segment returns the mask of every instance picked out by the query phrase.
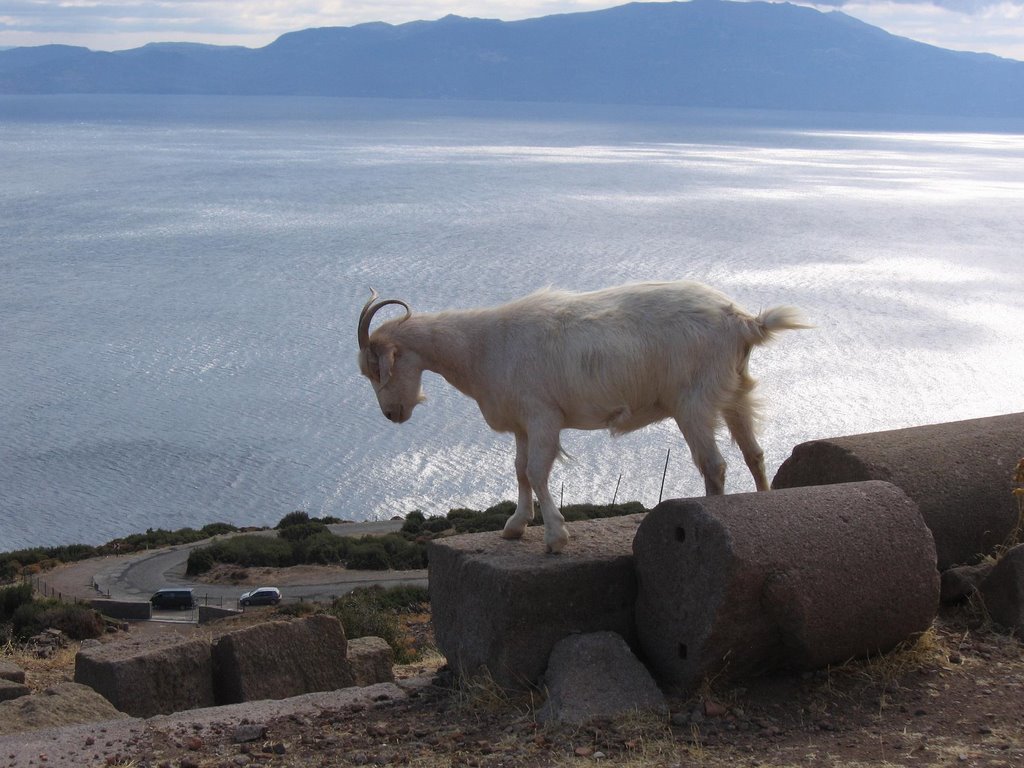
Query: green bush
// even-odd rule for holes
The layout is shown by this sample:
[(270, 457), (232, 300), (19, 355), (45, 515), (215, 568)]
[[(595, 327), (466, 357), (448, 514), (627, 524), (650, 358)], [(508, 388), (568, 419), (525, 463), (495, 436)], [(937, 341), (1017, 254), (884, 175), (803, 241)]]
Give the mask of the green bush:
[(23, 603), (15, 611), (12, 617), (13, 635), (19, 639), (24, 640), (49, 628), (58, 629), (74, 640), (81, 640), (102, 636), (104, 629), (102, 618), (97, 612), (83, 605), (75, 604), (64, 604), (51, 599)]
[(329, 611), (340, 619), (345, 629), (346, 636), (350, 639), (368, 636), (380, 637), (386, 641), (392, 649), (397, 663), (408, 663), (414, 660), (414, 654), (406, 644), (398, 614), (401, 610), (408, 610), (412, 605), (426, 602), (426, 590), (412, 591), (419, 588), (397, 588), (398, 591), (374, 587), (357, 589), (333, 602)]
[(207, 572), (212, 569), (215, 563), (215, 559), (209, 547), (203, 547), (194, 549), (189, 554), (186, 567), (186, 575), (191, 576), (199, 575)]
[(390, 566), (390, 559), (382, 543), (369, 540), (354, 541), (350, 546), (346, 561), (346, 566), (351, 569), (358, 570), (387, 570)]
[(10, 620), (18, 608), (23, 605), (32, 602), (33, 598), (33, 589), (30, 584), (25, 583), (19, 585), (7, 587), (0, 589), (0, 621), (5, 621)]
[(316, 535), (324, 533), (330, 533), (327, 527), (323, 522), (316, 520), (307, 520), (309, 521), (289, 525), (280, 529), (279, 533), (279, 537), (290, 542), (297, 542)]
[(215, 542), (206, 548), (216, 562), (233, 564), (245, 567), (287, 567), (295, 564), (290, 543), (273, 536), (257, 535), (242, 535)]
[(293, 558), (296, 562), (325, 565), (340, 563), (344, 561), (349, 549), (349, 542), (347, 538), (338, 536), (325, 529), (322, 532), (294, 542), (293, 549)]
[(400, 530), (404, 534), (417, 535), (423, 528), (425, 521), (425, 516), (420, 510), (414, 510), (406, 515), (405, 520)]
[(304, 511), (299, 510), (287, 514), (281, 519), (275, 527), (278, 531), (296, 525), (306, 524), (310, 522), (309, 514)]
[(206, 538), (210, 538), (214, 536), (237, 532), (238, 528), (235, 526), (230, 524), (217, 522), (209, 524), (203, 527), (200, 531)]

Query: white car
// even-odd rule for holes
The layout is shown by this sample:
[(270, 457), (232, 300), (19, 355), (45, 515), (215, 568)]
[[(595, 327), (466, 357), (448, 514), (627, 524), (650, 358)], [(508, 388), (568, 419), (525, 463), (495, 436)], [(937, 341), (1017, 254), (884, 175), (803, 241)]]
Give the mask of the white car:
[(279, 589), (275, 587), (261, 587), (243, 594), (239, 599), (239, 603), (244, 607), (266, 605), (277, 605), (281, 600), (281, 593)]

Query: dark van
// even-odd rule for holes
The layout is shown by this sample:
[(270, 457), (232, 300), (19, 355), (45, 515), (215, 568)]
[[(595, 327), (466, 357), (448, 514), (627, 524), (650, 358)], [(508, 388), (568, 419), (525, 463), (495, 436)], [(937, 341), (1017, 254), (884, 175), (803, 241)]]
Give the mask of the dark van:
[(173, 609), (184, 610), (193, 608), (195, 604), (192, 588), (166, 588), (161, 589), (154, 593), (150, 599), (151, 604), (154, 609)]

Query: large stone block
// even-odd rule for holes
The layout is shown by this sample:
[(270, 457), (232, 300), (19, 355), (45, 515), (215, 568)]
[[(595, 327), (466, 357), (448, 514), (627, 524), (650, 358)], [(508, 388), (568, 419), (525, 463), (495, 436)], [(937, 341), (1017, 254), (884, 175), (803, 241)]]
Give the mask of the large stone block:
[(1024, 456), (1024, 413), (1007, 415), (811, 441), (798, 445), (776, 473), (773, 489), (869, 480), (886, 480), (898, 486), (917, 503), (934, 537), (940, 571), (956, 565), (976, 562), (1006, 540), (1015, 525), (1018, 517), (1011, 479), (1018, 460)]
[(174, 637), (162, 642), (146, 639), (84, 645), (76, 655), (74, 681), (89, 686), (102, 695), (119, 710), (135, 717), (145, 717), (214, 705), (211, 646), (208, 639), (198, 638), (184, 640)]
[(498, 684), (510, 688), (525, 688), (535, 684), (544, 671), (553, 645), (569, 634), (611, 630), (631, 642), (635, 639), (633, 620), (636, 584), (632, 561), (632, 539), (643, 515), (635, 515), (569, 524), (571, 539), (563, 554), (545, 554), (542, 527), (529, 527), (521, 540), (505, 540), (496, 532), (463, 535), (432, 541), (428, 547), (430, 600), (436, 643), (455, 671), (471, 676), (486, 670)]
[(347, 640), (341, 622), (333, 616), (321, 614), (292, 621), (270, 621), (228, 633), (216, 640), (213, 652), (215, 697), (218, 705), (265, 699), (280, 699), (307, 693), (340, 689), (354, 685), (354, 676), (347, 658)]
[(894, 485), (874, 481), (779, 491), (666, 501), (650, 512), (640, 526), (633, 546), (639, 587), (635, 621), (641, 647), (658, 680), (683, 690), (691, 690), (705, 678), (733, 679), (776, 669), (806, 670), (889, 649), (927, 629), (936, 615), (940, 593), (933, 540), (914, 503)]

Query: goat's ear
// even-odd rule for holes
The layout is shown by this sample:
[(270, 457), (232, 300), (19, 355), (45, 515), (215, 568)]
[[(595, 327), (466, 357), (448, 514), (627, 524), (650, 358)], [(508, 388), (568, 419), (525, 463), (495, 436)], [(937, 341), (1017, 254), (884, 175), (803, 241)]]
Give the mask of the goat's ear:
[(395, 360), (397, 355), (397, 351), (395, 347), (390, 345), (379, 351), (378, 358), (379, 382), (382, 387), (386, 385), (389, 381)]

